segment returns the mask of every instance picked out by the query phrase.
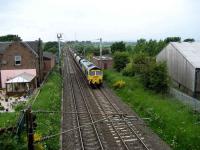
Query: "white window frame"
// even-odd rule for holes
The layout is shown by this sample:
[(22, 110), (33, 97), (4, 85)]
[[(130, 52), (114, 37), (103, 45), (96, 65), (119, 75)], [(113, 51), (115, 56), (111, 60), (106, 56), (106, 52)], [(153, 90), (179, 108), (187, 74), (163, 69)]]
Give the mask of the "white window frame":
[[(16, 55), (15, 58), (15, 63), (16, 66), (21, 65), (21, 60), (21, 56), (20, 55)], [(16, 62), (20, 62), (18, 65)]]

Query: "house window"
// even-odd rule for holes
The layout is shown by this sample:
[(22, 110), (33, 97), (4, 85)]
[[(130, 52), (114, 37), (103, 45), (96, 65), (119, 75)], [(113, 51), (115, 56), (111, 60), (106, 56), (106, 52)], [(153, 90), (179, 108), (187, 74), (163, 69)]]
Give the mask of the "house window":
[(15, 65), (21, 65), (21, 56), (15, 56)]

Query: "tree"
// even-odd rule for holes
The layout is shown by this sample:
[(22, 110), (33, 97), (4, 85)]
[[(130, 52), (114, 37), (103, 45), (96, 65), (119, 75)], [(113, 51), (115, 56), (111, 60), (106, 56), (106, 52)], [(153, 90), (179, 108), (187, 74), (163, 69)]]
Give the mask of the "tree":
[(114, 68), (118, 71), (120, 72), (126, 65), (128, 62), (129, 64), (129, 60), (128, 53), (124, 52), (115, 52), (113, 59), (114, 63)]
[(151, 63), (151, 65), (149, 65), (148, 69), (143, 76), (142, 81), (143, 79), (144, 86), (149, 89), (153, 90), (160, 93), (167, 93), (169, 88), (169, 78), (167, 68), (167, 66), (165, 62), (157, 62), (159, 63), (154, 62), (156, 63)]
[(185, 39), (184, 42), (195, 42), (195, 39), (191, 38), (187, 38), (189, 39)]
[(120, 42), (116, 42), (111, 45), (111, 52), (113, 53), (118, 51), (122, 52), (126, 50), (126, 47), (124, 42), (122, 41)]
[(49, 42), (45, 43), (44, 47), (44, 51), (51, 52), (55, 54), (57, 51), (58, 53), (58, 42), (54, 41), (53, 42)]
[(168, 37), (164, 40), (168, 45), (168, 43), (173, 42), (181, 42), (181, 37)]
[(22, 41), (21, 37), (20, 37), (17, 35), (16, 35), (8, 34), (10, 35), (0, 36), (0, 40), (1, 42), (14, 41)]
[(134, 48), (134, 53), (145, 53), (149, 55), (150, 56), (156, 56), (166, 45), (167, 44), (163, 41), (162, 40), (158, 41), (150, 39), (151, 40), (147, 41), (144, 39), (139, 39), (137, 42), (135, 47)]

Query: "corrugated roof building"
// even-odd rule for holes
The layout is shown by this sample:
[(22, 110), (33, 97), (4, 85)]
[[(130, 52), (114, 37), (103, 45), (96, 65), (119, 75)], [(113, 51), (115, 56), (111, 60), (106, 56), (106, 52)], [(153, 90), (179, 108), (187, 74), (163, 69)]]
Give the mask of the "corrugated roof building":
[(176, 42), (171, 42), (156, 56), (157, 61), (166, 61), (169, 73), (169, 74), (174, 82), (178, 84), (179, 88), (183, 87), (183, 88), (188, 94), (193, 95), (200, 94), (200, 43), (196, 42), (191, 43), (187, 42), (180, 42), (182, 43)]

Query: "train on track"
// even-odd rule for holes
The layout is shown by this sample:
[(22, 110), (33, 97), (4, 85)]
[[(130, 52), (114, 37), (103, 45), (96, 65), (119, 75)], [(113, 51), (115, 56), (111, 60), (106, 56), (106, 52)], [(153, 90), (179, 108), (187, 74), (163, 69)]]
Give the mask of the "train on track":
[(98, 87), (102, 86), (103, 80), (103, 73), (102, 69), (101, 69), (86, 59), (84, 59), (84, 58), (80, 56), (72, 50), (70, 50), (75, 61), (78, 65), (84, 74), (90, 86), (94, 87)]

